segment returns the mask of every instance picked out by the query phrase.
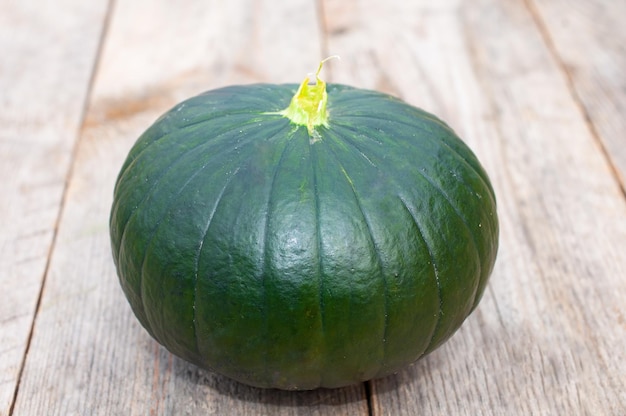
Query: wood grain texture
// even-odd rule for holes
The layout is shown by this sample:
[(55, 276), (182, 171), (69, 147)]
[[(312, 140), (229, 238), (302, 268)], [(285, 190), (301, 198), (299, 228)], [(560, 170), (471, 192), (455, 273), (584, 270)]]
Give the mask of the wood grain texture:
[[(68, 192), (32, 343), (13, 415), (131, 415), (135, 414), (166, 415), (283, 415), (368, 414), (364, 386), (299, 393), (278, 392), (251, 388), (199, 369), (174, 357), (156, 343), (136, 321), (119, 287), (110, 252), (108, 218), (113, 186), (118, 170), (135, 139), (163, 112), (183, 98), (228, 83), (271, 82), (297, 81), (314, 67), (320, 58), (320, 44), (314, 4), (307, 1), (293, 2), (277, 11), (269, 1), (187, 1), (184, 6), (168, 1), (116, 2), (97, 74)], [(301, 39), (297, 47), (289, 46), (286, 39)]]
[(626, 2), (605, 0), (579, 0), (575, 1), (553, 0), (527, 0), (543, 32), (549, 47), (553, 49), (572, 88), (575, 100), (580, 104), (594, 132), (605, 147), (608, 155), (615, 168), (623, 190), (626, 194), (626, 140), (624, 136), (626, 129), (626, 119), (624, 115), (626, 107), (626, 54), (623, 49), (626, 42), (626, 31), (624, 27), (624, 16), (626, 16)]
[(463, 136), (484, 163), (495, 185), (501, 220), (501, 248), (492, 281), (480, 307), (448, 344), (401, 374), (371, 383), (373, 413), (381, 415), (418, 414), (438, 415), (587, 414), (626, 414), (626, 361), (626, 329), (623, 301), (626, 295), (626, 260), (623, 249), (626, 239), (626, 204), (605, 157), (576, 102), (558, 63), (553, 57), (531, 13), (523, 1), (423, 2), (387, 1), (371, 8), (363, 1), (325, 1), (328, 51), (350, 57), (332, 64), (333, 80), (343, 82), (357, 81), (363, 87), (386, 90), (442, 116)]
[(8, 414), (19, 377), (50, 252), (73, 152), (84, 108), (106, 10), (106, 1), (94, 1), (86, 6), (83, 1), (65, 0), (47, 4), (32, 0), (16, 1), (1, 0), (0, 5), (0, 174), (0, 282), (4, 294), (0, 303), (0, 415)]

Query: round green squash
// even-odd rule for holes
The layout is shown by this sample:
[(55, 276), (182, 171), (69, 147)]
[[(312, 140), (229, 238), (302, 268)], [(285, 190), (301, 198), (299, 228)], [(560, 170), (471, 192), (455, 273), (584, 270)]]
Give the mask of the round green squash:
[(182, 102), (158, 119), (136, 142), (123, 165), (116, 184), (110, 222), (113, 256), (123, 291), (139, 321), (155, 339), (173, 353), (197, 365), (254, 386), (293, 389), (342, 386), (394, 373), (438, 347), (450, 337), (478, 304), (494, 265), (498, 242), (498, 224), (494, 192), (486, 173), (473, 153), (445, 123), (431, 114), (382, 93), (323, 82), (317, 74), (316, 84), (266, 85), (234, 86), (213, 90)]

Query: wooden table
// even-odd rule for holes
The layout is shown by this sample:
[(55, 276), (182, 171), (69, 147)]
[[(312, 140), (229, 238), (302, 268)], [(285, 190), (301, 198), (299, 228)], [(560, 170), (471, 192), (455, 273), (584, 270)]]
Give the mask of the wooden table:
[[(504, 415), (626, 415), (626, 0), (185, 0), (176, 2), (165, 0), (0, 0), (0, 355), (0, 415), (8, 415)], [(319, 58), (334, 54), (343, 57), (324, 68), (325, 79), (395, 94), (446, 119), (477, 153), (495, 184), (501, 222), (501, 248), (494, 273), (480, 307), (446, 345), (397, 375), (347, 388), (306, 392), (282, 392), (249, 388), (181, 361), (154, 342), (135, 320), (119, 287), (109, 249), (108, 218), (115, 175), (134, 140), (157, 116), (178, 101), (208, 89), (233, 83), (298, 82), (316, 67)]]

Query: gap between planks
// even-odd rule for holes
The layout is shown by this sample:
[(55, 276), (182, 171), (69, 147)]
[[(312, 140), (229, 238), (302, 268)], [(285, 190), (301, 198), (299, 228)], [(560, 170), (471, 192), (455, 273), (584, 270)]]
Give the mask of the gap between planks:
[(70, 164), (66, 173), (62, 191), (60, 205), (54, 223), (51, 241), (47, 254), (40, 287), (31, 324), (29, 330), (27, 338), (26, 345), (18, 373), (13, 396), (9, 410), (8, 416), (13, 416), (19, 393), (22, 377), (30, 349), (36, 323), (40, 310), (43, 295), (49, 273), (52, 256), (57, 242), (58, 231), (61, 219), (63, 215), (68, 193), (69, 184), (73, 175), (75, 162), (81, 140), (83, 130), (91, 99), (94, 84), (104, 45), (110, 24), (111, 18), (116, 0), (109, 0), (107, 4), (102, 30), (98, 42), (90, 76), (88, 82), (86, 93), (84, 99), (77, 129), (74, 136), (74, 143), (71, 152)]
[(564, 60), (559, 53), (549, 29), (535, 3), (536, 0), (522, 0), (529, 12), (550, 54), (554, 60), (558, 68), (563, 74), (567, 87), (576, 106), (582, 115), (586, 125), (608, 166), (612, 176), (621, 192), (622, 196), (626, 199), (626, 178), (622, 177), (600, 135), (584, 102), (581, 98), (576, 89), (576, 83), (572, 74), (568, 68)]

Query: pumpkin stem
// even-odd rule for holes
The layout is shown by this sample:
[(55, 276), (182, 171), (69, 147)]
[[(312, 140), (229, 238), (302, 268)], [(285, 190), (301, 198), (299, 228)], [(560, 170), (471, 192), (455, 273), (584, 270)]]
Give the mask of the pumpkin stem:
[(288, 118), (295, 124), (306, 126), (310, 135), (314, 135), (314, 128), (321, 125), (328, 126), (328, 115), (326, 107), (327, 101), (326, 83), (319, 77), (319, 75), (325, 62), (331, 59), (340, 57), (335, 55), (327, 58), (321, 61), (315, 73), (315, 84), (309, 84), (310, 80), (308, 75), (300, 85), (289, 106), (284, 110), (279, 113)]

